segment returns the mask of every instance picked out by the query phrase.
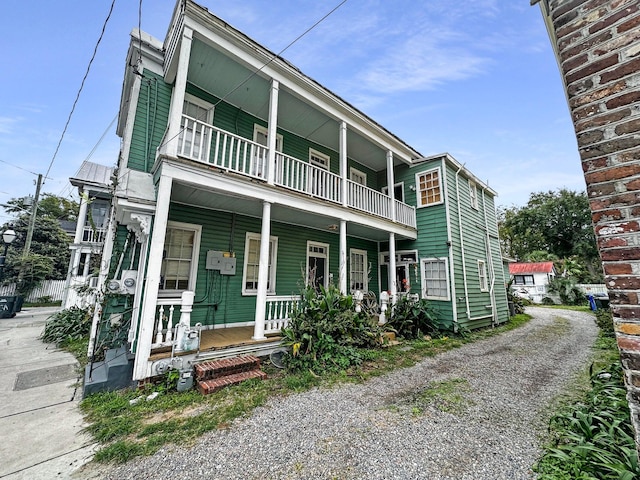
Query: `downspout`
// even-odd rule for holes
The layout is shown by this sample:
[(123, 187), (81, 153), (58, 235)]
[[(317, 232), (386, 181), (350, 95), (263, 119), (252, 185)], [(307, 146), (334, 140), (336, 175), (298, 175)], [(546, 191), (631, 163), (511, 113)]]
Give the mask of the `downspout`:
[(482, 199), (483, 209), (487, 247), (487, 261), (489, 265), (489, 272), (491, 281), (490, 284), (490, 292), (491, 306), (494, 324), (498, 324), (497, 311), (497, 307), (495, 295), (495, 280), (496, 280), (491, 247), (491, 241), (489, 231), (489, 224), (487, 216), (486, 200), (485, 195), (486, 189), (482, 188)]
[[(451, 281), (451, 288), (453, 324), (454, 332), (458, 332), (459, 329), (457, 313), (457, 308), (456, 285), (455, 277), (454, 258), (452, 245), (451, 222), (447, 180), (446, 170), (447, 172), (446, 163), (446, 159), (443, 166), (443, 184), (445, 192), (444, 194), (445, 200), (445, 212), (447, 228), (447, 242), (449, 262), (449, 273)], [(460, 168), (456, 174), (456, 178), (460, 170)]]

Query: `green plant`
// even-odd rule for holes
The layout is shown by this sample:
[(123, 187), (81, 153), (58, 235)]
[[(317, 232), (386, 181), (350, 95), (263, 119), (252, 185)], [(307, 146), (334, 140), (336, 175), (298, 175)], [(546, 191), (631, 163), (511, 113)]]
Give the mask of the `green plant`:
[(354, 302), (350, 295), (342, 295), (334, 285), (325, 288), (321, 286), (317, 289), (308, 286), (302, 291), (300, 302), (292, 315), (288, 327), (282, 330), (283, 344), (291, 348), (291, 355), (285, 356), (285, 364), (290, 370), (297, 371), (309, 369), (315, 372), (340, 371), (363, 362), (370, 355), (363, 349), (379, 346), (382, 330), (377, 324), (377, 319), (363, 312), (357, 313), (353, 310)]
[(84, 309), (74, 306), (55, 313), (48, 318), (43, 331), (40, 337), (41, 340), (47, 343), (54, 343), (58, 346), (63, 346), (72, 341), (81, 339), (89, 335), (91, 324), (91, 310), (88, 308)]
[(595, 311), (596, 318), (596, 322), (599, 328), (602, 335), (609, 337), (614, 337), (615, 334), (611, 311), (608, 309), (599, 309)]
[(560, 297), (561, 302), (566, 305), (584, 305), (587, 301), (583, 291), (577, 287), (573, 277), (555, 277), (550, 281), (548, 289), (552, 293), (557, 293)]
[(437, 314), (431, 307), (427, 300), (421, 299), (416, 301), (412, 300), (407, 297), (401, 297), (392, 308), (392, 312), (388, 322), (386, 328), (392, 330), (400, 337), (411, 339), (415, 339), (427, 335), (434, 337), (440, 336), (442, 332), (447, 330), (443, 322), (439, 320)]

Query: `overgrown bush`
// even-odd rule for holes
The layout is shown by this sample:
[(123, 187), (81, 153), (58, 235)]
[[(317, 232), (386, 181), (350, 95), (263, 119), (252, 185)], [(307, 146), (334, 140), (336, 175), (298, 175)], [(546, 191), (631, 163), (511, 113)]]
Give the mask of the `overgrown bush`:
[(426, 335), (437, 337), (447, 329), (444, 323), (438, 319), (438, 315), (431, 307), (427, 300), (421, 299), (416, 301), (412, 300), (407, 297), (401, 297), (394, 306), (388, 322), (385, 327), (392, 330), (400, 337), (408, 339), (416, 339)]
[(596, 317), (596, 322), (600, 330), (602, 335), (609, 337), (614, 337), (615, 335), (614, 327), (612, 317), (611, 311), (608, 309), (604, 309), (602, 308), (595, 311)]
[(379, 345), (382, 331), (378, 325), (376, 317), (371, 317), (363, 312), (355, 313), (353, 298), (349, 295), (342, 295), (335, 286), (331, 285), (327, 288), (319, 287), (318, 291), (311, 287), (304, 288), (298, 307), (294, 311), (287, 327), (282, 330), (285, 345), (291, 347), (291, 354), (285, 357), (285, 365), (291, 370), (298, 371), (308, 369), (317, 373), (324, 371), (340, 371), (361, 363), (368, 355), (365, 349)]
[(587, 300), (584, 293), (576, 284), (572, 277), (554, 277), (549, 284), (549, 292), (558, 294), (563, 305), (583, 305), (587, 303)]
[(605, 370), (591, 376), (592, 388), (580, 404), (568, 407), (566, 411), (553, 417), (550, 423), (550, 428), (554, 436), (552, 445), (547, 448), (545, 453), (535, 468), (540, 480), (575, 479), (602, 479), (631, 480), (640, 478), (640, 473), (632, 428), (621, 366), (618, 361)]
[(553, 299), (549, 297), (546, 296), (542, 298), (542, 304), (545, 305), (555, 305), (555, 303)]
[(71, 307), (57, 312), (48, 318), (40, 338), (43, 342), (50, 343), (54, 343), (59, 347), (64, 346), (70, 342), (80, 339), (89, 335), (91, 326), (91, 308), (82, 309), (76, 306)]

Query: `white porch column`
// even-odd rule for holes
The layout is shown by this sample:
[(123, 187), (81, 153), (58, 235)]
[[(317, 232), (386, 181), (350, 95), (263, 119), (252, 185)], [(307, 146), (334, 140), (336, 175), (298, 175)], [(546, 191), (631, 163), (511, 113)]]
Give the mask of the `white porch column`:
[(155, 215), (149, 251), (142, 304), (139, 318), (140, 324), (134, 367), (133, 380), (141, 380), (147, 377), (149, 372), (147, 370), (155, 324), (155, 315), (164, 247), (172, 185), (172, 178), (161, 174), (158, 186)]
[(341, 181), (341, 195), (342, 205), (347, 208), (348, 204), (348, 175), (347, 162), (347, 124), (343, 121), (340, 125), (339, 148), (340, 175)]
[(74, 244), (78, 244), (82, 242), (84, 228), (86, 221), (87, 217), (88, 205), (88, 195), (85, 195), (83, 191), (79, 191), (80, 203), (78, 216), (74, 240)]
[(347, 281), (347, 243), (346, 220), (340, 220), (339, 241), (339, 286), (340, 292), (344, 295), (348, 294)]
[(275, 172), (275, 168), (277, 128), (279, 89), (279, 81), (272, 79), (270, 94), (269, 114), (267, 140), (268, 149), (267, 182), (269, 184), (274, 184)]
[(251, 338), (255, 340), (261, 340), (266, 338), (264, 334), (267, 290), (269, 257), (271, 203), (264, 201), (263, 207), (260, 248), (258, 280), (258, 287), (256, 299), (254, 335)]
[(393, 305), (395, 302), (395, 298), (397, 293), (396, 274), (396, 258), (395, 233), (389, 233), (389, 271), (388, 273), (389, 277), (388, 281), (390, 293), (390, 301)]
[(390, 198), (391, 220), (396, 222), (395, 194), (394, 187), (395, 182), (395, 178), (393, 164), (393, 152), (388, 150), (386, 155), (387, 165), (387, 172), (388, 194)]
[(169, 123), (167, 132), (164, 141), (164, 153), (170, 156), (177, 156), (178, 140), (181, 130), (181, 119), (186, 89), (188, 69), (193, 32), (190, 27), (184, 27), (179, 54), (176, 76), (171, 99), (169, 115)]
[(89, 273), (91, 258), (91, 253), (89, 252), (88, 251), (85, 260), (85, 262), (83, 270), (82, 276), (86, 277), (90, 274)]

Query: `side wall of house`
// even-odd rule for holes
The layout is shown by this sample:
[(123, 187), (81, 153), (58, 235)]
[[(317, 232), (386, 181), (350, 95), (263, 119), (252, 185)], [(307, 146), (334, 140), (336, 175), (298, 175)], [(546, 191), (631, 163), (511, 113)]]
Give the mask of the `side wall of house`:
[(636, 0), (595, 1), (552, 0), (541, 4), (551, 35), (557, 53), (576, 133), (598, 245), (608, 286), (618, 343), (624, 368), (633, 422), (636, 432), (636, 443), (640, 446), (640, 233), (640, 92), (640, 7)]

